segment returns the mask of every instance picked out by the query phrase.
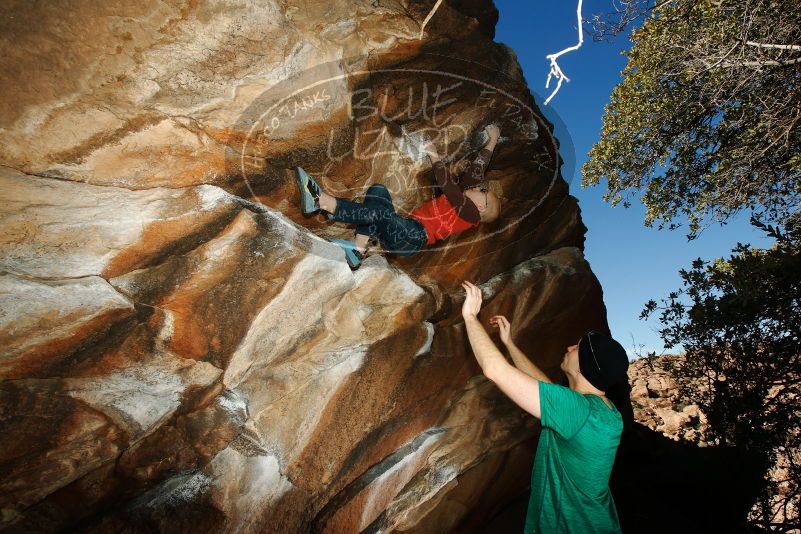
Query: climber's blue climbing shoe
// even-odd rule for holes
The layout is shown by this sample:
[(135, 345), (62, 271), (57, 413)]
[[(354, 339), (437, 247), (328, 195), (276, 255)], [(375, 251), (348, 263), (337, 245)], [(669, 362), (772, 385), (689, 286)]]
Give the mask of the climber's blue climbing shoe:
[(309, 214), (320, 210), (319, 200), (321, 189), (311, 176), (310, 176), (300, 167), (295, 167), (297, 182), (300, 190), (301, 204), (301, 209), (304, 214)]
[(337, 239), (330, 239), (331, 242), (338, 245), (345, 253), (346, 260), (351, 269), (354, 270), (358, 269), (364, 256), (365, 255), (356, 249), (356, 244), (352, 241)]

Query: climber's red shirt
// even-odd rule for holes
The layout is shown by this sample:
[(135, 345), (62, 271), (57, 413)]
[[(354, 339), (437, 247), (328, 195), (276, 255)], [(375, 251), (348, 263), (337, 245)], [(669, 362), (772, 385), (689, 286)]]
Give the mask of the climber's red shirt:
[(456, 210), (444, 194), (427, 201), (410, 213), (410, 217), (416, 219), (424, 226), (427, 236), (427, 245), (431, 245), (437, 241), (467, 229), (478, 226), (480, 222), (473, 222), (463, 219), (457, 214)]
[(444, 194), (427, 201), (410, 213), (410, 217), (419, 221), (425, 228), (427, 235), (427, 245), (431, 245), (437, 241), (470, 228), (478, 226), (480, 222), (480, 213), (474, 203), (463, 194), (463, 190), (476, 185), (481, 182), (492, 153), (489, 149), (481, 149), (478, 155), (472, 163), (469, 170), (462, 178), (461, 183), (457, 185), (451, 177), (447, 167), (442, 161), (438, 161), (433, 165), (436, 182)]

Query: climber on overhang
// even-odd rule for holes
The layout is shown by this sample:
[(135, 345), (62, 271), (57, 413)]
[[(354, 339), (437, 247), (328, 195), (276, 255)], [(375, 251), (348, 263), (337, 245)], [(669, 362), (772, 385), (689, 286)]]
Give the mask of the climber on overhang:
[(524, 533), (576, 532), (620, 533), (621, 529), (615, 503), (609, 487), (609, 480), (623, 431), (631, 428), (633, 417), (627, 372), (628, 358), (625, 349), (609, 335), (591, 331), (566, 348), (560, 367), (567, 377), (568, 387), (553, 383), (512, 341), (510, 322), (503, 316), (495, 315), (488, 321), (499, 329), (501, 340), (509, 350), (514, 365), (510, 364), (492, 341), (478, 318), (482, 302), (482, 289), (464, 280), (465, 297), (462, 313), (471, 348), (485, 376), (521, 408), (541, 421), (541, 430), (531, 477), (531, 490)]
[(330, 240), (344, 250), (346, 259), (351, 269), (357, 269), (366, 255), (370, 238), (376, 238), (387, 253), (403, 256), (409, 256), (438, 241), (485, 222), (494, 222), (500, 214), (500, 201), (495, 193), (489, 190), (484, 183), (484, 174), (500, 135), (499, 127), (491, 124), (485, 128), (487, 140), (472, 163), (463, 158), (454, 165), (454, 173), (462, 176), (458, 184), (453, 179), (450, 170), (441, 159), (433, 142), (427, 141), (423, 149), (432, 162), (436, 182), (443, 193), (420, 205), (407, 218), (396, 213), (388, 189), (382, 184), (375, 184), (368, 188), (363, 203), (332, 196), (299, 166), (295, 168), (301, 195), (301, 209), (305, 215), (321, 210), (327, 213), (327, 219), (356, 225), (355, 241), (336, 239)]

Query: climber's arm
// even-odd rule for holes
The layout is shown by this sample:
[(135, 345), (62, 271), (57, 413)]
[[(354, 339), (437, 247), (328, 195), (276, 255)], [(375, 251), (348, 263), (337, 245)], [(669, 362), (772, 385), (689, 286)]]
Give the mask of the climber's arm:
[(471, 164), (467, 171), (463, 175), (459, 184), (462, 189), (467, 189), (475, 186), (484, 180), (484, 175), (492, 155), (492, 151), (487, 148), (483, 148)]
[(426, 152), (431, 160), (434, 171), (435, 179), (437, 184), (450, 203), (455, 208), (457, 215), (463, 219), (473, 223), (480, 222), (480, 216), (477, 206), (468, 198), (464, 194), (461, 188), (452, 179), (445, 163), (441, 161), (435, 148), (432, 142), (426, 146)]
[(463, 219), (474, 223), (480, 221), (480, 215), (477, 207), (474, 202), (464, 195), (462, 190), (452, 179), (446, 165), (441, 161), (434, 163), (434, 172), (437, 184), (450, 203), (455, 208), (457, 215)]
[(488, 127), (489, 142), (480, 150), (478, 154), (462, 177), (460, 185), (463, 190), (474, 186), (483, 181), (485, 173), (499, 138), (500, 134), (500, 130), (496, 127)]

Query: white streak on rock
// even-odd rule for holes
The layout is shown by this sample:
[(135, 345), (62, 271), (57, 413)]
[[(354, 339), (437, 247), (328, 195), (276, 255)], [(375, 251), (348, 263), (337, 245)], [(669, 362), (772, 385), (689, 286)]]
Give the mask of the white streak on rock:
[(208, 210), (217, 206), (227, 200), (232, 201), (234, 197), (219, 187), (208, 185), (202, 185), (195, 188), (201, 201), (199, 208), (201, 210)]
[(365, 490), (368, 494), (362, 510), (359, 532), (369, 525), (385, 510), (388, 505), (419, 470), (426, 461), (431, 451), (444, 435), (442, 434), (434, 434), (427, 438), (417, 449), (373, 481)]
[(205, 471), (215, 480), (211, 489), (213, 502), (234, 522), (230, 526), (232, 532), (249, 532), (248, 526), (259, 525), (261, 513), (272, 508), (279, 499), (293, 487), (287, 478), (281, 473), (279, 463), (275, 456), (245, 456), (233, 449), (227, 448), (217, 454)]
[(313, 255), (309, 255), (298, 262), (280, 292), (259, 313), (252, 322), (249, 330), (234, 353), (225, 372), (224, 382), (228, 388), (236, 387), (256, 360), (260, 366), (267, 366), (277, 357), (284, 354), (297, 344), (303, 337), (311, 335), (321, 324), (321, 304), (351, 287), (353, 283), (353, 279), (346, 264), (333, 261)]
[(247, 404), (244, 398), (235, 391), (231, 390), (226, 390), (218, 396), (216, 400), (220, 407), (221, 407), (236, 418), (243, 418), (247, 416), (248, 408)]
[(267, 380), (252, 375), (240, 388), (255, 398), (248, 403), (260, 437), (260, 444), (267, 449), (276, 451), (281, 460), (288, 463), (301, 454), (317, 429), (327, 406), (350, 374), (362, 367), (367, 352), (364, 346), (349, 346), (338, 350), (329, 350), (322, 354), (312, 354), (304, 362), (294, 362), (273, 370)]
[(64, 389), (70, 396), (81, 399), (99, 411), (104, 413), (138, 439), (156, 427), (176, 410), (180, 404), (183, 392), (191, 385), (209, 385), (221, 372), (208, 363), (189, 361), (168, 355), (157, 355), (144, 363), (121, 369), (108, 375), (83, 378), (70, 378), (64, 380)]
[(13, 357), (37, 346), (74, 336), (76, 331), (105, 314), (131, 315), (134, 311), (133, 303), (98, 276), (72, 280), (50, 281), (30, 280), (3, 273), (0, 277), (0, 352), (0, 371), (14, 364)]
[(428, 321), (424, 321), (423, 324), (427, 331), (427, 337), (425, 342), (415, 354), (415, 357), (425, 354), (429, 352), (431, 348), (435, 331), (434, 325)]
[[(149, 224), (159, 221), (175, 221), (178, 233), (163, 238), (165, 247), (170, 240), (176, 240), (241, 207), (231, 196), (221, 194), (219, 188), (209, 186), (181, 189), (157, 188), (139, 191), (29, 176), (0, 166), (0, 197), (5, 200), (0, 206), (0, 224), (4, 229), (0, 242), (0, 269), (9, 272), (41, 277), (76, 277), (103, 274), (104, 269), (124, 250), (140, 243)], [(153, 254), (161, 246), (158, 242), (151, 245)]]

